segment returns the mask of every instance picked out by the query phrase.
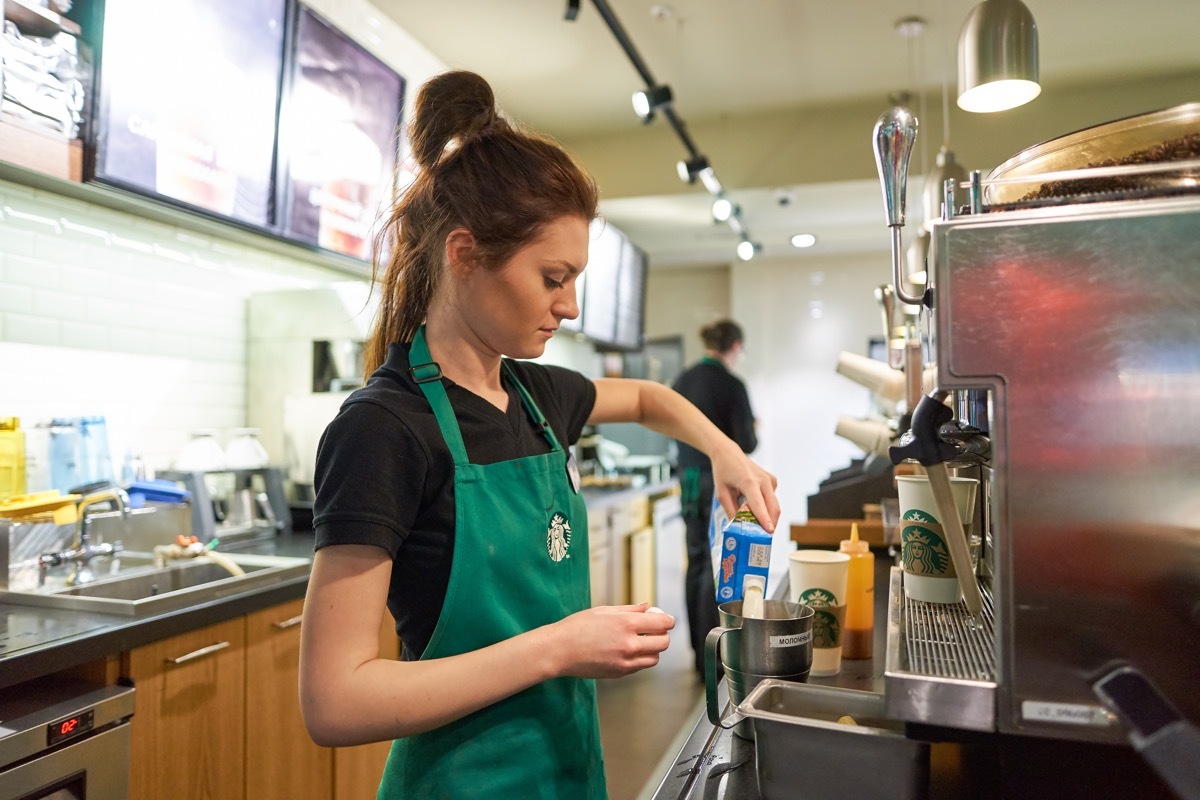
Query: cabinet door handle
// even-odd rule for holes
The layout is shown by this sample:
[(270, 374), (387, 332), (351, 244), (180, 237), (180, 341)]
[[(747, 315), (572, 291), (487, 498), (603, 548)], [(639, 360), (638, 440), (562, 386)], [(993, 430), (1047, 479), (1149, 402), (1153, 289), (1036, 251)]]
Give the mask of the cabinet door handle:
[(279, 630), (285, 630), (298, 625), (302, 623), (302, 615), (298, 615), (283, 621), (272, 623), (275, 628)]
[(192, 652), (176, 658), (166, 658), (165, 661), (176, 665), (220, 651), (230, 646), (230, 642), (224, 641), (201, 648)]

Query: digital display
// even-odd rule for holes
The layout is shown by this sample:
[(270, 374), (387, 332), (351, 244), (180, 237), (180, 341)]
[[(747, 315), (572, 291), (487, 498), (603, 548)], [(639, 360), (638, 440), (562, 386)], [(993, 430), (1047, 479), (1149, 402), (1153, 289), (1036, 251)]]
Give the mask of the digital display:
[(616, 308), (615, 345), (631, 349), (639, 349), (643, 346), (646, 267), (646, 254), (626, 239), (621, 254)]
[(376, 224), (391, 203), (393, 176), (396, 167), (405, 85), (404, 79), (371, 54), (309, 10), (301, 6), (298, 16), (288, 84), (280, 121), (280, 156), (283, 175), (284, 231), (287, 236), (363, 260), (370, 260)]
[(591, 227), (588, 265), (585, 273), (588, 282), (584, 294), (583, 333), (598, 344), (626, 350), (637, 350), (643, 346), (645, 289), (647, 260), (645, 253), (634, 245), (622, 232), (602, 221), (595, 221)]
[(587, 283), (584, 299), (586, 303), (583, 314), (583, 333), (589, 338), (599, 343), (610, 344), (614, 343), (616, 328), (616, 310), (620, 260), (623, 238), (616, 229), (597, 219), (591, 224), (588, 263), (585, 271)]
[(284, 56), (285, 0), (177, 0), (171, 3), (171, 33), (164, 33), (161, 0), (106, 0), (99, 74), (99, 100), (95, 134), (95, 179), (171, 200), (260, 228), (273, 225), (276, 118)]
[(91, 730), (94, 725), (94, 710), (89, 710), (81, 714), (61, 719), (49, 724), (47, 728), (47, 746), (52, 746), (67, 739)]

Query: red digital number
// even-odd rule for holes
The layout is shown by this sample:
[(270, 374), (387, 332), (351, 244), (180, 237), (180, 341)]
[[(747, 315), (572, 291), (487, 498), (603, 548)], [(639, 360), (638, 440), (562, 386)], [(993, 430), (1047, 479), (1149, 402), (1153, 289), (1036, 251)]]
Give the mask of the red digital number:
[(79, 722), (79, 718), (73, 718), (62, 723), (60, 730), (60, 734), (68, 734), (76, 728)]

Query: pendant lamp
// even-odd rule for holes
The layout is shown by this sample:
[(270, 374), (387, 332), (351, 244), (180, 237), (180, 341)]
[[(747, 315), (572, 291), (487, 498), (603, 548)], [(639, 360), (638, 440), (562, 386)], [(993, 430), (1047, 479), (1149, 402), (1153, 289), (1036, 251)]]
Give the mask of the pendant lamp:
[(985, 113), (1005, 110), (1022, 105), (1034, 99), (1042, 91), (1039, 83), (1037, 26), (1029, 9), (1019, 0), (983, 0), (968, 15), (959, 37), (958, 106), (968, 112)]

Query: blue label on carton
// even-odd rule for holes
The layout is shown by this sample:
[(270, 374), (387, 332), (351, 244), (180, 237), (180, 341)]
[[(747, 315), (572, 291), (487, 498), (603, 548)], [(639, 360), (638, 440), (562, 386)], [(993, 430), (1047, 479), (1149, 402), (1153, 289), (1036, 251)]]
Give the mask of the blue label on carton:
[(766, 597), (766, 583), (769, 571), (772, 536), (761, 527), (748, 509), (742, 508), (723, 530), (717, 580), (717, 602), (724, 602), (743, 599), (747, 576), (760, 576)]

